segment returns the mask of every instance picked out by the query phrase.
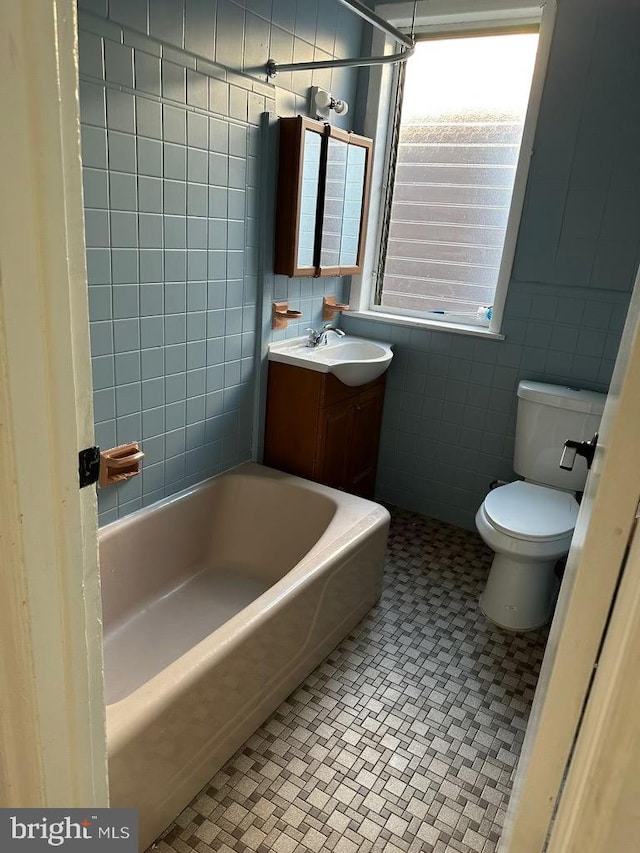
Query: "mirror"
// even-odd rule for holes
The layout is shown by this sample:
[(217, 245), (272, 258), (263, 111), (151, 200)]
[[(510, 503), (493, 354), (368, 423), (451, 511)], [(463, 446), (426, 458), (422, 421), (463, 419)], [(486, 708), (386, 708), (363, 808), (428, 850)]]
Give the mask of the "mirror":
[(360, 227), (363, 216), (363, 207), (367, 159), (367, 148), (351, 144), (347, 148), (346, 174), (344, 188), (344, 204), (342, 214), (340, 253), (339, 263), (341, 267), (352, 267), (358, 265), (358, 255), (360, 235)]
[(298, 233), (298, 246), (297, 267), (314, 267), (314, 255), (318, 194), (319, 184), (322, 137), (318, 133), (305, 129), (303, 143), (302, 171), (300, 205), (300, 217)]
[(340, 266), (341, 248), (341, 241), (345, 195), (345, 185), (347, 166), (347, 156), (348, 144), (330, 136), (328, 144), (325, 179), (324, 204), (322, 226), (320, 262), (320, 268), (336, 268)]
[(369, 199), (372, 140), (299, 116), (291, 119), (280, 119), (280, 150), (277, 199), (274, 272), (290, 276), (347, 275), (361, 271)]

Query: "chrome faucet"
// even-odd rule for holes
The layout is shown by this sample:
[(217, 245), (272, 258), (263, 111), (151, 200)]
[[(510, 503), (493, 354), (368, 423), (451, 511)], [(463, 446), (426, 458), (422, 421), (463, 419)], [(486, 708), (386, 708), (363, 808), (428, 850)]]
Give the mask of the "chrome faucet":
[(339, 328), (336, 328), (329, 323), (325, 323), (320, 331), (315, 330), (310, 328), (306, 330), (308, 333), (308, 339), (307, 346), (314, 347), (327, 344), (328, 336), (330, 332), (334, 332), (339, 337), (345, 336), (345, 332)]

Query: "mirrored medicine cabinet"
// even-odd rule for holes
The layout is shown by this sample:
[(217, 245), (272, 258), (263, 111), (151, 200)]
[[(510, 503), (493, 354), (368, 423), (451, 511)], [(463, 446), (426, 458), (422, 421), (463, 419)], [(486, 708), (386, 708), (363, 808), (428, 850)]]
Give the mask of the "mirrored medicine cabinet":
[(361, 271), (368, 213), (371, 174), (372, 140), (302, 116), (279, 119), (280, 136), (274, 267), (275, 273), (290, 276), (335, 276), (356, 274)]

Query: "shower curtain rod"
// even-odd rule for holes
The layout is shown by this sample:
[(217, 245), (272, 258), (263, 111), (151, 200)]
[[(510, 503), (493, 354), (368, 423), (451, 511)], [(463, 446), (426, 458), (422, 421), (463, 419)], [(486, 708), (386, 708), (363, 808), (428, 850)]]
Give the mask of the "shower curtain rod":
[(281, 64), (272, 59), (268, 60), (266, 68), (268, 77), (273, 78), (280, 72), (316, 69), (321, 69), (378, 65), (388, 64), (406, 61), (413, 54), (415, 47), (413, 38), (402, 32), (371, 10), (359, 0), (338, 0), (338, 2), (352, 10), (361, 18), (399, 41), (405, 46), (405, 50), (398, 53), (375, 57), (360, 57), (349, 59), (340, 59)]

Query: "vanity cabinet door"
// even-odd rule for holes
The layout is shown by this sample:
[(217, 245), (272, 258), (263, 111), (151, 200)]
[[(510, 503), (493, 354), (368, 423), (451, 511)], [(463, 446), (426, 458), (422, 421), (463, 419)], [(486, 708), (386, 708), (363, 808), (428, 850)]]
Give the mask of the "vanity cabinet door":
[(349, 492), (349, 459), (351, 423), (351, 408), (348, 402), (341, 402), (320, 410), (317, 461), (314, 479), (326, 485)]
[(320, 482), (363, 497), (372, 498), (374, 493), (384, 393), (384, 381), (377, 380), (363, 390), (355, 389), (357, 393), (339, 402), (320, 410), (318, 461), (315, 478)]
[(353, 400), (350, 409), (349, 468), (347, 491), (365, 497), (372, 497), (374, 493), (382, 416), (384, 393), (384, 385), (378, 385), (366, 391)]

